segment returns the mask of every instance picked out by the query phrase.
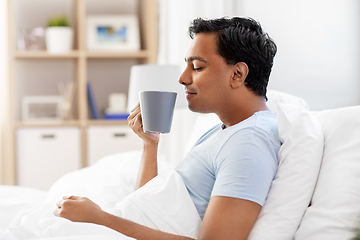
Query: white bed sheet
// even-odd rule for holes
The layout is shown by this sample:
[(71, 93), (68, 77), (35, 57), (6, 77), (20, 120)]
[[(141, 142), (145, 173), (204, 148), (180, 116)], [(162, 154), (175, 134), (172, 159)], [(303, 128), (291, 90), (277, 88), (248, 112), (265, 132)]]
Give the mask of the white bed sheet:
[(42, 202), (45, 200), (47, 193), (46, 191), (31, 188), (16, 186), (12, 186), (0, 185), (0, 203), (10, 202), (14, 203), (19, 202)]
[[(125, 197), (134, 192), (136, 179), (140, 161), (141, 151), (134, 151), (110, 155), (100, 160), (93, 166), (75, 171), (63, 176), (52, 186), (48, 192), (40, 190), (15, 186), (0, 186), (0, 240), (7, 240), (34, 239), (54, 239), (58, 240), (85, 239), (132, 239), (110, 229), (102, 226), (86, 223), (75, 223), (68, 220), (55, 217), (52, 212), (55, 207), (55, 203), (63, 196), (73, 195), (84, 196), (89, 198), (99, 205), (103, 209), (113, 208), (118, 203)], [(171, 168), (164, 157), (159, 156), (159, 172), (165, 169)], [(37, 221), (34, 219), (42, 219)], [(46, 232), (42, 231), (46, 228)]]

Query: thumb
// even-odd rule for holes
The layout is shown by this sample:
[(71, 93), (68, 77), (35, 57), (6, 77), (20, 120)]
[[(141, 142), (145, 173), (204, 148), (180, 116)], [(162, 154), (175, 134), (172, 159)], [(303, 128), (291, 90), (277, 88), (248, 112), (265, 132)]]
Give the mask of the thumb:
[(149, 133), (159, 138), (160, 137), (160, 133), (158, 132), (151, 132), (153, 133)]
[(63, 196), (63, 200), (69, 199), (74, 200), (78, 200), (80, 197), (72, 195), (70, 196)]

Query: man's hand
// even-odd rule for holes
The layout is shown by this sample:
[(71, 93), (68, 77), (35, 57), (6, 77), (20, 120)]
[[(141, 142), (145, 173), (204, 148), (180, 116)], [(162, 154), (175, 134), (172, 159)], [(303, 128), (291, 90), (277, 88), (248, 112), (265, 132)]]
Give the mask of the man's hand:
[(135, 239), (144, 240), (194, 240), (189, 238), (175, 235), (160, 231), (147, 227), (141, 225), (131, 221), (112, 215), (104, 211), (96, 204), (87, 198), (85, 197), (72, 196), (68, 197), (65, 197), (56, 203), (57, 207), (54, 211), (54, 214), (59, 217), (63, 217), (75, 222), (84, 222), (97, 224), (105, 226), (125, 235), (131, 237)]
[(136, 187), (137, 188), (141, 187), (156, 176), (157, 176), (157, 153), (160, 133), (147, 133), (143, 131), (143, 126), (140, 106), (140, 102), (136, 107), (131, 113), (128, 118), (128, 124), (131, 129), (143, 140), (144, 146), (142, 154), (140, 167), (137, 180)]
[(136, 107), (131, 113), (128, 118), (128, 126), (143, 140), (145, 145), (155, 145), (157, 146), (159, 142), (159, 138), (160, 134), (158, 133), (147, 133), (143, 131), (142, 114), (141, 116), (140, 102)]
[(70, 220), (75, 222), (79, 222), (98, 223), (101, 219), (105, 212), (96, 204), (87, 198), (85, 197), (72, 196), (68, 197), (63, 197), (63, 199), (59, 200), (56, 205), (57, 207), (53, 212), (55, 216), (62, 217)]

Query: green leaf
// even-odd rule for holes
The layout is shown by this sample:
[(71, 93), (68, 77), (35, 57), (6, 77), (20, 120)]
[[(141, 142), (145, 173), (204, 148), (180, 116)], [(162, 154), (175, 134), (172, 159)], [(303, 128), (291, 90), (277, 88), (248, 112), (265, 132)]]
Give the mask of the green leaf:
[(357, 234), (355, 238), (351, 239), (354, 240), (360, 240), (360, 228), (356, 229)]
[(48, 27), (58, 27), (60, 26), (65, 27), (69, 26), (68, 18), (64, 15), (56, 15), (58, 16), (54, 16), (54, 17), (49, 19), (48, 22)]

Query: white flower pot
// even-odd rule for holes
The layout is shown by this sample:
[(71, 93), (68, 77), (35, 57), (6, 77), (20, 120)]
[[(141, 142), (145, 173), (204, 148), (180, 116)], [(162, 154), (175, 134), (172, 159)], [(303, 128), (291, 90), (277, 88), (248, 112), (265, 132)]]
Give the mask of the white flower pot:
[(73, 40), (73, 32), (72, 28), (68, 27), (48, 27), (46, 30), (46, 41), (47, 51), (52, 54), (66, 53), (72, 50)]

